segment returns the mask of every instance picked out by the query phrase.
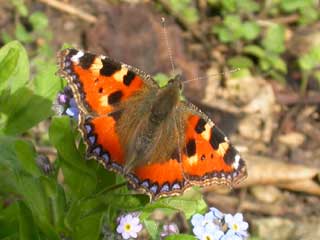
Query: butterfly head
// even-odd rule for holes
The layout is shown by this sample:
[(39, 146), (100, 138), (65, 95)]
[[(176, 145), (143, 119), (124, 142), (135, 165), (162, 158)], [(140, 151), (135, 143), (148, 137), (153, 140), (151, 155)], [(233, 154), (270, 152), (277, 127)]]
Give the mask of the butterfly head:
[(182, 90), (183, 89), (182, 76), (183, 75), (177, 74), (174, 78), (170, 79), (168, 83), (168, 87), (172, 88), (176, 88), (180, 90)]

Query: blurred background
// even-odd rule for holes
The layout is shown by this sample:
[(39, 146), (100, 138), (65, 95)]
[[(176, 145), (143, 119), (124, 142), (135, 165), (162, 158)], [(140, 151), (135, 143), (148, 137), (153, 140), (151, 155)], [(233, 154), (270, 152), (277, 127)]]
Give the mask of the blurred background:
[[(184, 96), (208, 114), (223, 131), (227, 134), (244, 157), (248, 166), (248, 178), (234, 189), (213, 187), (202, 189), (208, 206), (214, 206), (225, 212), (241, 211), (249, 222), (252, 239), (284, 240), (298, 239), (311, 240), (320, 239), (320, 42), (320, 0), (172, 0), (109, 0), (0, 0), (0, 47), (13, 40), (19, 40), (27, 50), (32, 74), (43, 79), (57, 72), (55, 55), (64, 46), (71, 46), (106, 55), (139, 68), (161, 79), (165, 76), (173, 77), (167, 46), (165, 42), (161, 17), (165, 17), (167, 34), (176, 70), (182, 73), (185, 80), (194, 80), (185, 84)], [(41, 122), (24, 137), (35, 139), (37, 150), (53, 157), (56, 153), (47, 143), (48, 122)], [(49, 92), (55, 93), (57, 89), (47, 88)]]

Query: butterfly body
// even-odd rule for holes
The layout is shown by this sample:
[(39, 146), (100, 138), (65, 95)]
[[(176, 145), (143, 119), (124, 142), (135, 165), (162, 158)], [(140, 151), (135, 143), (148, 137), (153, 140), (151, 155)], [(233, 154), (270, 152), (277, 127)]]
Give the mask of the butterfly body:
[(226, 137), (207, 116), (190, 103), (181, 99), (181, 78), (178, 76), (171, 80), (166, 87), (160, 88), (149, 75), (131, 66), (117, 62), (105, 56), (99, 56), (74, 49), (65, 49), (59, 55), (60, 74), (67, 79), (79, 108), (79, 127), (86, 144), (89, 157), (94, 158), (103, 164), (105, 168), (115, 171), (126, 177), (133, 188), (148, 194), (153, 198), (180, 194), (186, 189), (194, 185), (206, 186), (216, 183), (230, 184), (243, 178), (246, 174), (244, 162)]

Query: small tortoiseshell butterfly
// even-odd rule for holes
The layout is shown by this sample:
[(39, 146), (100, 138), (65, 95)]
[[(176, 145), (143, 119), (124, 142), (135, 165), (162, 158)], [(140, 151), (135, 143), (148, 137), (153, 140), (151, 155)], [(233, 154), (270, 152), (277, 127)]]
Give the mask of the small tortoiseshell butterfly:
[(205, 186), (213, 184), (231, 184), (238, 181), (246, 176), (246, 168), (243, 160), (224, 134), (207, 116), (192, 104), (181, 98), (180, 94), (182, 86), (181, 76), (177, 76), (169, 81), (166, 87), (160, 88), (152, 77), (140, 70), (126, 64), (115, 61), (106, 56), (100, 56), (74, 49), (65, 49), (59, 55), (60, 75), (66, 78), (75, 98), (79, 111), (79, 128), (87, 146), (87, 152), (88, 156), (97, 160), (108, 170), (112, 170), (123, 175), (134, 189), (148, 194), (153, 200), (163, 196), (179, 195), (192, 185)]

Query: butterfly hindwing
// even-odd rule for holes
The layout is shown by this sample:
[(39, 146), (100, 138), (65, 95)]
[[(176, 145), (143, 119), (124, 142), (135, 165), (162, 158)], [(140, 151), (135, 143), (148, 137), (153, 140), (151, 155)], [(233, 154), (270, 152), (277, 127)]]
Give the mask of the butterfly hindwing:
[(246, 176), (246, 171), (244, 162), (237, 151), (224, 134), (205, 114), (196, 109), (196, 107), (188, 103), (187, 110), (186, 124), (185, 139), (185, 147), (183, 151), (182, 166), (186, 180), (194, 185), (206, 186), (215, 183), (231, 184)]

